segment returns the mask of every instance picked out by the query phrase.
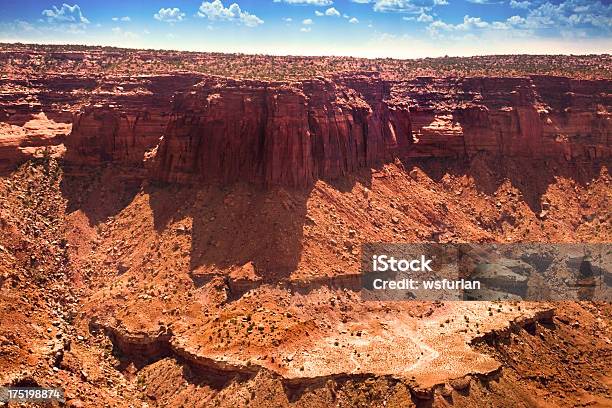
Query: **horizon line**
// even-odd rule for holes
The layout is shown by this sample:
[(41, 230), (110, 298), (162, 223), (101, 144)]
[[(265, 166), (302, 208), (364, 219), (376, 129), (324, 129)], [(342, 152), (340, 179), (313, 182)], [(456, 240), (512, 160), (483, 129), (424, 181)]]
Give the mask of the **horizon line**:
[(42, 46), (62, 47), (107, 48), (118, 50), (149, 51), (162, 52), (170, 52), (200, 54), (235, 55), (276, 57), (328, 58), (346, 58), (372, 60), (384, 59), (387, 60), (414, 60), (433, 59), (456, 58), (473, 58), (511, 56), (533, 56), (531, 57), (544, 56), (579, 57), (594, 56), (611, 56), (612, 54), (608, 53), (587, 53), (583, 54), (567, 53), (554, 53), (548, 54), (536, 53), (532, 54), (528, 53), (518, 53), (514, 54), (510, 53), (490, 54), (452, 55), (420, 57), (403, 57), (405, 58), (384, 56), (372, 57), (351, 55), (333, 54), (282, 54), (234, 51), (234, 52), (207, 51), (197, 50), (183, 50), (168, 48), (143, 48), (126, 46), (122, 47), (114, 45), (91, 44), (75, 43), (46, 43), (22, 41), (10, 41), (0, 40), (0, 45), (4, 46), (9, 45)]

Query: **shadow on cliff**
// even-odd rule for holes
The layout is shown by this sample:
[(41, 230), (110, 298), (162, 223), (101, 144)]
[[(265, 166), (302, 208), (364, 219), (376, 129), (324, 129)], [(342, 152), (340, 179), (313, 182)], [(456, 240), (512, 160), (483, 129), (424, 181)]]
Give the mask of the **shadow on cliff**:
[(306, 205), (311, 189), (293, 190), (279, 188), (265, 189), (256, 186), (239, 183), (226, 187), (213, 186), (181, 187), (170, 185), (152, 185), (145, 187), (154, 216), (155, 228), (159, 231), (166, 229), (171, 222), (187, 218), (192, 220), (191, 231), (183, 231), (191, 235), (190, 270), (194, 279), (208, 275), (220, 273), (224, 275), (251, 262), (264, 282), (274, 282), (288, 277), (297, 267), (302, 251), (303, 225), (308, 222), (306, 215)]
[(365, 187), (370, 188), (372, 187), (372, 170), (379, 171), (385, 166), (381, 164), (371, 167), (373, 168), (364, 168), (354, 172), (354, 173), (334, 178), (326, 178), (321, 180), (331, 187), (340, 192), (347, 193), (351, 192), (358, 183)]
[(476, 156), (470, 160), (452, 159), (407, 159), (402, 162), (408, 171), (415, 166), (421, 168), (433, 181), (440, 182), (447, 173), (457, 177), (466, 175), (474, 179), (476, 188), (491, 197), (507, 179), (521, 192), (523, 199), (534, 213), (539, 214), (542, 210), (542, 197), (547, 191), (550, 185), (555, 183), (557, 177), (572, 180), (579, 185), (585, 186), (600, 174), (601, 169), (606, 164), (593, 162), (569, 162), (564, 160), (507, 158), (497, 158), (490, 156)]
[[(149, 204), (153, 214), (154, 228), (161, 233), (177, 220), (191, 219), (191, 229), (175, 231), (176, 234), (187, 234), (191, 237), (190, 260), (190, 271), (195, 280), (213, 274), (227, 275), (233, 270), (252, 262), (256, 272), (266, 282), (275, 283), (286, 278), (295, 271), (302, 255), (303, 226), (313, 221), (307, 218), (307, 202), (313, 187), (297, 189), (277, 187), (266, 188), (252, 184), (237, 183), (227, 186), (201, 185), (192, 187), (174, 184), (162, 184), (121, 177), (117, 168), (100, 166), (77, 170), (72, 168), (64, 174), (61, 184), (62, 195), (67, 201), (67, 212), (82, 211), (91, 227), (106, 222), (108, 218), (118, 214), (133, 201), (136, 195), (141, 191), (148, 195)], [(371, 187), (371, 174), (369, 168), (362, 171), (324, 182), (339, 191), (350, 192), (357, 182)]]
[(90, 167), (76, 172), (72, 169), (64, 173), (61, 183), (62, 196), (67, 200), (67, 212), (70, 213), (80, 209), (88, 219), (90, 226), (94, 226), (104, 222), (110, 217), (116, 215), (131, 202), (140, 189), (141, 181), (137, 179), (131, 180), (117, 177), (117, 171), (111, 166), (102, 166), (98, 167)]

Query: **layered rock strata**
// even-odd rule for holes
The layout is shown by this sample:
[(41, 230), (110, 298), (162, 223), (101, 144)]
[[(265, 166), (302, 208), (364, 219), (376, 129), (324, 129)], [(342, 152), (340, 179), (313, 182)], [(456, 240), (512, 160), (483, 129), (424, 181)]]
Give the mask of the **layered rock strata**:
[(144, 152), (156, 146), (165, 129), (172, 111), (171, 98), (175, 92), (184, 91), (203, 79), (200, 74), (185, 74), (150, 76), (117, 76), (65, 74), (44, 76), (27, 78), (0, 79), (0, 171), (5, 171), (34, 156), (40, 149), (33, 148), (53, 147), (54, 152), (60, 150), (59, 145), (65, 143), (67, 150), (66, 161), (74, 165), (93, 165), (108, 161), (128, 164), (132, 166), (142, 166)]
[(175, 113), (157, 152), (156, 179), (173, 182), (183, 182), (196, 180), (228, 182), (243, 180), (278, 185), (305, 186), (320, 178), (334, 178), (362, 168), (389, 160), (407, 150), (412, 141), (408, 109), (391, 106), (384, 102), (384, 82), (378, 81), (373, 84), (375, 93), (369, 102), (357, 90), (323, 79), (290, 84), (243, 81), (204, 82), (188, 93), (177, 95), (174, 107)]
[[(478, 154), (531, 159), (564, 159), (572, 161), (609, 160), (611, 155), (612, 115), (612, 80), (578, 80), (562, 77), (538, 76), (511, 78), (444, 78), (424, 77), (403, 81), (382, 80), (375, 72), (354, 72), (296, 82), (274, 82), (251, 80), (235, 80), (192, 73), (152, 76), (97, 76), (90, 78), (68, 75), (28, 80), (3, 80), (0, 96), (0, 121), (21, 128), (37, 114), (44, 113), (48, 119), (72, 127), (45, 137), (39, 145), (66, 145), (66, 163), (73, 167), (108, 163), (141, 169), (133, 174), (165, 182), (194, 183), (206, 182), (229, 183), (240, 180), (266, 185), (307, 186), (319, 179), (331, 179), (399, 158), (470, 158)], [(4, 169), (28, 158), (19, 148), (32, 136), (30, 131), (12, 129), (0, 135), (0, 152)]]
[(142, 167), (145, 152), (155, 147), (164, 133), (172, 112), (171, 101), (175, 92), (185, 91), (201, 80), (201, 76), (187, 74), (125, 78), (118, 78), (113, 82), (104, 82), (95, 99), (75, 113), (73, 120), (73, 131), (67, 142), (67, 161), (72, 164), (96, 165), (106, 161)]
[(371, 74), (354, 74), (290, 84), (244, 81), (205, 81), (190, 92), (177, 95), (173, 115), (158, 151), (154, 178), (170, 182), (221, 181), (245, 180), (277, 185), (304, 186), (318, 179), (332, 179), (363, 167), (371, 167), (394, 158), (435, 157), (469, 158), (481, 153), (504, 157), (521, 157), (533, 159), (562, 158), (569, 160), (594, 160), (609, 159), (611, 152), (610, 81), (591, 81), (544, 77), (522, 78), (421, 78), (408, 82), (386, 82)]

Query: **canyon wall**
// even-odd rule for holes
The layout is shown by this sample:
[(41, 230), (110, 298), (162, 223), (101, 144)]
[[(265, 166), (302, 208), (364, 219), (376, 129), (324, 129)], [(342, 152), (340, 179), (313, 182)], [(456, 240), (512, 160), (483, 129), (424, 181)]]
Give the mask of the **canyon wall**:
[(68, 75), (32, 80), (3, 80), (0, 98), (0, 121), (11, 126), (13, 136), (0, 138), (0, 159), (7, 166), (29, 157), (14, 150), (33, 138), (25, 126), (36, 115), (44, 114), (48, 122), (37, 141), (38, 145), (65, 143), (65, 162), (69, 168), (110, 163), (137, 169), (134, 173), (165, 182), (185, 183), (246, 181), (265, 185), (306, 186), (319, 179), (332, 179), (362, 168), (372, 167), (399, 158), (470, 158), (478, 154), (531, 159), (559, 158), (574, 161), (610, 160), (611, 155), (612, 119), (612, 80), (576, 80), (563, 77), (537, 76), (513, 78), (447, 78), (421, 77), (404, 81), (383, 80), (375, 72), (354, 72), (294, 82), (235, 80), (192, 73), (151, 76), (94, 76), (90, 78)]
[(239, 180), (295, 186), (307, 185), (318, 179), (332, 179), (360, 168), (369, 167), (398, 158), (423, 157), (469, 158), (479, 154), (532, 159), (559, 158), (570, 160), (589, 160), (609, 159), (612, 152), (610, 141), (612, 135), (610, 81), (586, 81), (552, 77), (513, 78), (420, 78), (405, 82), (382, 81), (376, 74), (361, 73), (294, 83), (278, 83), (210, 79), (203, 82), (189, 92), (176, 95), (173, 116), (158, 148), (154, 176), (158, 180), (173, 182), (221, 181), (228, 182)]
[(471, 157), (479, 153), (508, 157), (543, 158), (562, 158), (573, 160), (609, 159), (611, 154), (612, 118), (609, 112), (612, 105), (612, 82), (606, 80), (596, 81), (540, 76), (527, 78), (469, 78), (452, 80), (436, 78), (420, 79), (398, 84), (395, 98), (409, 100), (416, 143), (408, 156), (429, 157)]
[(239, 180), (296, 186), (305, 186), (320, 178), (334, 178), (362, 168), (390, 160), (408, 148), (412, 141), (408, 109), (392, 108), (384, 102), (383, 82), (379, 81), (373, 84), (375, 94), (369, 102), (356, 90), (322, 79), (289, 84), (252, 81), (204, 81), (191, 92), (176, 95), (173, 116), (157, 152), (155, 175), (157, 179), (171, 182), (210, 181), (229, 182)]
[(168, 123), (172, 110), (171, 100), (174, 93), (184, 91), (202, 80), (202, 76), (198, 74), (183, 74), (150, 76), (142, 75), (129, 76), (119, 75), (53, 74), (0, 80), (0, 171), (5, 171), (26, 160), (37, 155), (41, 147), (47, 146), (64, 151), (66, 162), (72, 165), (96, 165), (106, 162), (142, 167), (144, 153), (156, 146)]
[(202, 79), (199, 75), (180, 75), (119, 77), (97, 83), (97, 91), (87, 105), (79, 109), (74, 115), (72, 133), (66, 142), (67, 152), (66, 159), (68, 163), (91, 165), (106, 162), (113, 162), (126, 165), (141, 166), (145, 153), (157, 145), (169, 121), (172, 111), (171, 100), (175, 92), (184, 92)]

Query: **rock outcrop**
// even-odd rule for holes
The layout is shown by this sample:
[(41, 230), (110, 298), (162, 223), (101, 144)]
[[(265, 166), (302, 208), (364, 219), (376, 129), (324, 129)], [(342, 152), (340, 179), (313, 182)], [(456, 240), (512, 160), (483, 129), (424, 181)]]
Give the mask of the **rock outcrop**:
[(271, 83), (255, 81), (205, 81), (194, 90), (177, 96), (174, 107), (175, 112), (157, 152), (158, 165), (155, 175), (157, 179), (172, 182), (210, 181), (228, 182), (243, 180), (273, 185), (305, 186), (320, 178), (334, 178), (367, 166), (372, 166), (391, 159), (407, 149), (412, 142), (408, 110), (390, 106), (384, 102), (383, 82), (376, 80), (372, 85), (376, 91), (369, 100), (355, 90), (330, 80), (317, 79), (298, 83)]
[(71, 164), (94, 165), (106, 162), (142, 167), (145, 152), (155, 147), (164, 133), (172, 112), (171, 103), (173, 93), (187, 90), (202, 79), (199, 75), (186, 74), (184, 75), (172, 75), (123, 77), (108, 79), (97, 86), (98, 91), (91, 102), (75, 113), (73, 121), (73, 132), (67, 142), (67, 153), (66, 160)]
[(290, 84), (249, 81), (231, 81), (207, 80), (191, 91), (177, 96), (173, 116), (158, 150), (154, 178), (169, 182), (196, 182), (207, 181), (228, 182), (243, 180), (271, 185), (305, 186), (319, 179), (332, 179), (364, 167), (371, 167), (394, 158), (425, 157), (469, 158), (481, 153), (503, 157), (522, 157), (530, 159), (563, 158), (570, 160), (608, 159), (611, 153), (610, 81), (578, 81), (561, 78), (475, 78), (455, 79), (421, 78), (408, 83), (383, 81), (373, 74), (356, 74)]
[(41, 157), (45, 155), (57, 157), (61, 156), (64, 152), (64, 143), (66, 136), (70, 133), (71, 125), (66, 123), (56, 122), (42, 113), (29, 115), (24, 118), (25, 122), (16, 124), (12, 123), (0, 122), (0, 172), (4, 172), (10, 170), (17, 164), (34, 157)]
[[(173, 183), (227, 183), (245, 181), (264, 185), (307, 186), (319, 179), (333, 179), (363, 168), (374, 167), (397, 158), (469, 158), (480, 154), (531, 159), (608, 160), (612, 154), (611, 80), (578, 80), (562, 77), (539, 76), (504, 78), (487, 77), (455, 78), (421, 77), (404, 81), (387, 80), (372, 72), (353, 72), (294, 82), (238, 80), (187, 73), (147, 76), (125, 76), (97, 75), (90, 78), (77, 75), (58, 75), (40, 79), (3, 80), (0, 98), (0, 120), (4, 123), (0, 141), (0, 165), (6, 169), (32, 156), (23, 147), (57, 146), (65, 142), (66, 150), (65, 161), (71, 168), (109, 163), (134, 169), (133, 175)], [(44, 137), (24, 125), (40, 114), (57, 125), (45, 127), (52, 132)]]
[(424, 78), (399, 85), (395, 96), (409, 100), (416, 143), (408, 156), (425, 157), (471, 157), (479, 153), (484, 153), (502, 157), (547, 158), (564, 157), (569, 160), (581, 159), (588, 160), (609, 158), (611, 153), (610, 136), (612, 132), (612, 117), (609, 112), (612, 100), (610, 96), (611, 82), (606, 80), (594, 81), (539, 76), (527, 78), (469, 78), (445, 81), (438, 78)]
[(125, 76), (73, 74), (55, 74), (0, 80), (0, 170), (7, 170), (33, 156), (35, 152), (47, 146), (55, 153), (62, 150), (64, 142), (67, 148), (66, 161), (72, 165), (96, 165), (106, 161), (138, 167), (142, 167), (144, 152), (156, 146), (165, 129), (172, 111), (171, 99), (174, 92), (184, 91), (203, 79), (200, 74), (185, 74), (146, 76)]

